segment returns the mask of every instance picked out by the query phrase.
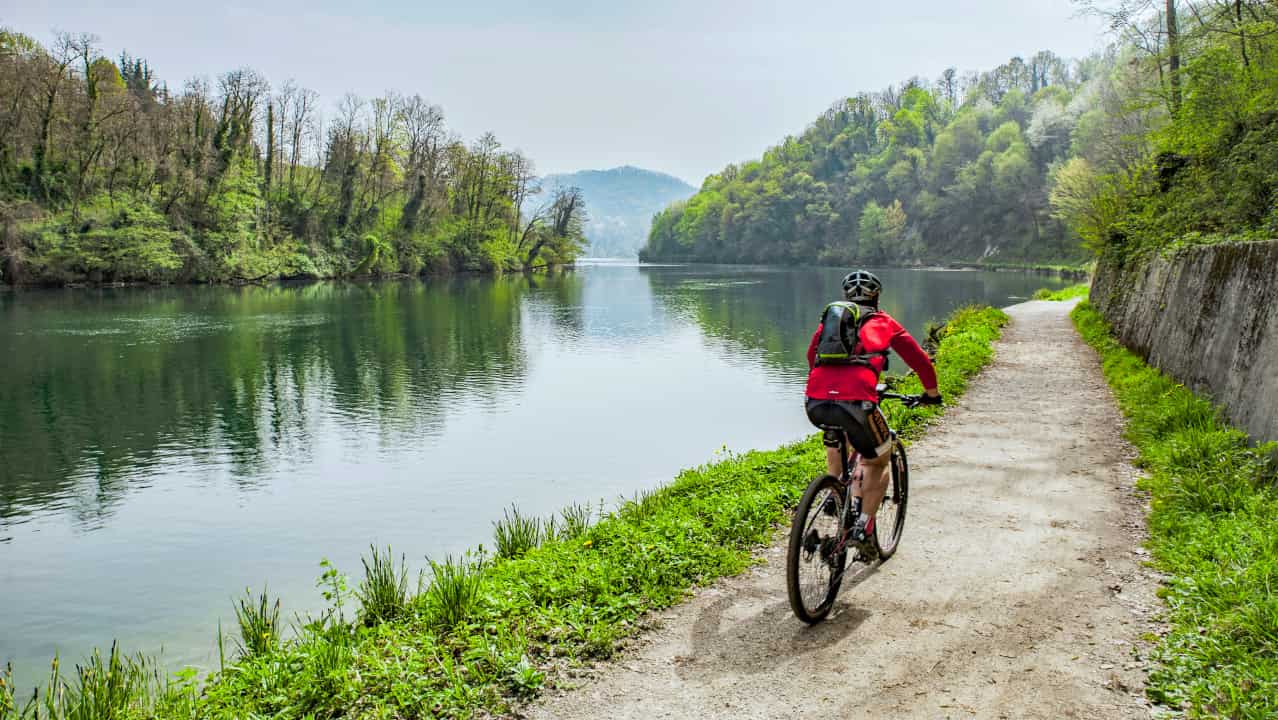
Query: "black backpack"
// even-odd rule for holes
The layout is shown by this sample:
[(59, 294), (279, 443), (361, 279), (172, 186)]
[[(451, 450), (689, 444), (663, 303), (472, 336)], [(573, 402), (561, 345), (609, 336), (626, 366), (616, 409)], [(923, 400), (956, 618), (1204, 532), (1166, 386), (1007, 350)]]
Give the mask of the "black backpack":
[(888, 351), (881, 351), (873, 353), (858, 353), (861, 329), (868, 320), (878, 314), (879, 310), (847, 301), (837, 301), (827, 305), (822, 313), (821, 334), (818, 340), (815, 365), (871, 365), (870, 361), (876, 357), (887, 357)]

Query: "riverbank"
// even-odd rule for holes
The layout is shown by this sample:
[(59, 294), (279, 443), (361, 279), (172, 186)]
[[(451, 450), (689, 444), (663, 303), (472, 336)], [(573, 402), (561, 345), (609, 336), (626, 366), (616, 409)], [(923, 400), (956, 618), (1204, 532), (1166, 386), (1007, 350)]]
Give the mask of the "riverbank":
[(1132, 488), (1138, 474), (1128, 461), (1132, 450), (1117, 438), (1122, 421), (1090, 351), (1072, 327), (1064, 303), (1028, 302), (1006, 309), (1012, 320), (995, 346), (995, 357), (953, 409), (910, 448), (911, 502), (901, 547), (891, 560), (846, 580), (830, 619), (809, 629), (793, 617), (786, 598), (784, 541), (773, 544), (751, 572), (723, 580), (659, 617), (662, 626), (622, 659), (590, 673), (581, 686), (524, 711), (534, 720), (584, 720), (601, 716), (621, 720), (761, 720), (786, 717), (999, 718), (1087, 717), (1148, 720), (1152, 711), (1142, 691), (1148, 661), (1146, 635), (1158, 631), (1150, 619), (1159, 606), (1152, 574), (1142, 567), (1144, 501)]
[[(70, 706), (107, 678), (125, 689), (110, 700), (142, 716), (185, 717), (328, 715), (339, 711), (352, 716), (396, 714), (465, 717), (482, 708), (501, 713), (514, 698), (532, 695), (570, 667), (612, 654), (621, 638), (635, 634), (646, 614), (679, 601), (689, 588), (748, 567), (758, 546), (768, 540), (822, 460), (819, 442), (813, 439), (769, 452), (751, 452), (681, 474), (670, 486), (640, 495), (591, 525), (598, 512), (582, 507), (567, 508), (551, 525), (513, 515), (499, 527), (499, 555), (477, 553), (436, 563), (433, 583), (411, 595), (391, 552), (366, 558), (370, 573), (361, 583), (347, 582), (335, 571), (321, 579), (332, 604), (329, 611), (300, 625), (298, 637), (279, 642), (271, 597), (242, 607), (251, 640), (241, 654), (228, 639), (224, 664), (202, 685), (189, 674), (166, 680), (147, 661), (122, 657), (78, 678), (58, 673), (51, 682), (65, 700), (49, 715), (66, 718)], [(937, 351), (941, 390), (954, 397), (992, 356), (991, 344), (1005, 318), (999, 311), (969, 309), (953, 316)], [(893, 423), (908, 436), (917, 434), (937, 410), (892, 411)], [(24, 717), (21, 709), (10, 706), (3, 718)]]
[(1033, 263), (1029, 262), (985, 262), (959, 262), (949, 263), (948, 267), (959, 269), (974, 269), (979, 270), (1025, 272), (1041, 275), (1059, 277), (1069, 279), (1087, 279), (1092, 272), (1092, 264)]
[(183, 281), (91, 281), (0, 283), (0, 292), (16, 292), (45, 289), (96, 290), (215, 286), (228, 287), (285, 287), (304, 286), (321, 283), (361, 283), (444, 280), (452, 278), (489, 278), (524, 275), (544, 275), (550, 273), (570, 272), (576, 268), (576, 261), (566, 263), (542, 264), (530, 267), (507, 269), (494, 268), (484, 269), (441, 269), (414, 274), (394, 272), (372, 274), (302, 275), (279, 275), (266, 278), (241, 278), (195, 279)]
[(216, 238), (165, 219), (146, 199), (124, 197), (112, 199), (100, 198), (80, 210), (78, 217), (66, 211), (51, 211), (28, 202), (0, 202), (0, 287), (113, 287), (187, 285), (240, 285), (348, 280), (395, 279), (530, 272), (571, 265), (586, 244), (580, 233), (531, 250), (490, 227), (476, 240), (464, 227), (442, 227), (431, 233), (406, 234), (402, 228), (385, 225), (347, 233), (328, 242), (316, 242), (282, 228), (242, 231), (236, 239)]
[(1148, 544), (1157, 568), (1167, 575), (1159, 592), (1167, 604), (1168, 631), (1159, 638), (1153, 656), (1157, 663), (1149, 678), (1149, 695), (1156, 701), (1186, 710), (1190, 717), (1271, 718), (1278, 716), (1278, 600), (1272, 586), (1278, 575), (1278, 477), (1272, 457), (1278, 443), (1252, 447), (1245, 433), (1223, 422), (1219, 409), (1150, 366), (1119, 343), (1100, 314), (1085, 302), (1071, 313), (1079, 332), (1101, 356), (1104, 373), (1127, 420), (1126, 436), (1139, 450), (1138, 462), (1146, 474), (1140, 486), (1151, 494)]
[(1090, 287), (1088, 284), (1078, 284), (1069, 287), (1054, 291), (1044, 287), (1033, 294), (1033, 300), (1044, 300), (1060, 302), (1083, 298), (1087, 297)]
[[(997, 263), (947, 259), (930, 259), (909, 263), (864, 263), (864, 267), (875, 269), (908, 270), (968, 270), (998, 272), (1018, 272), (1064, 279), (1087, 280), (1093, 272), (1093, 263), (1079, 264), (1001, 262)], [(639, 256), (639, 262), (651, 265), (714, 265), (747, 267), (760, 265), (754, 262), (704, 261), (691, 256), (652, 258), (641, 252)], [(802, 263), (792, 263), (785, 266), (799, 267), (806, 266)]]

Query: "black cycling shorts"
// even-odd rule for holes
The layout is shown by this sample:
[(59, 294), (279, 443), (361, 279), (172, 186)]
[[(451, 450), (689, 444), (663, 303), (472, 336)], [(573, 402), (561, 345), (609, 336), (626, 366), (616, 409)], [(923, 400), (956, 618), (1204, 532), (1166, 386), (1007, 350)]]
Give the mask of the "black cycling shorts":
[(832, 427), (843, 428), (853, 448), (866, 459), (878, 458), (891, 450), (892, 439), (887, 422), (876, 403), (865, 401), (849, 401), (808, 398), (805, 407), (807, 416), (813, 424), (824, 429)]

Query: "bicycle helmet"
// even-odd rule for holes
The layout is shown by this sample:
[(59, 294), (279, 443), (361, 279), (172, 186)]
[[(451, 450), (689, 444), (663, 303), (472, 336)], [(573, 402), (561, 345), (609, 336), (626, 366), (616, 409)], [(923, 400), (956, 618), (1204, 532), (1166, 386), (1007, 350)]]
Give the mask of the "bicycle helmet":
[(882, 287), (882, 283), (874, 274), (864, 270), (856, 270), (843, 277), (842, 286), (845, 296), (848, 301), (877, 306)]

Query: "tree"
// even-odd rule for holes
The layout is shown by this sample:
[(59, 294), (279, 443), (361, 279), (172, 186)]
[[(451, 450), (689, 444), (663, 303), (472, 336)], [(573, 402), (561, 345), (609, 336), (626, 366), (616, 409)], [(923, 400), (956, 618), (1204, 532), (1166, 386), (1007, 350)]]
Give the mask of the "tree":
[(1168, 41), (1168, 58), (1171, 93), (1171, 110), (1173, 115), (1179, 112), (1181, 103), (1181, 82), (1180, 71), (1181, 59), (1177, 12), (1175, 0), (1165, 0), (1165, 7), (1166, 29)]
[(1121, 201), (1113, 180), (1098, 174), (1088, 161), (1082, 158), (1072, 158), (1056, 171), (1050, 198), (1053, 217), (1063, 221), (1079, 234), (1086, 246), (1094, 250), (1099, 250), (1107, 240), (1121, 209)]
[(60, 33), (56, 39), (51, 53), (41, 53), (38, 57), (36, 69), (42, 103), (38, 118), (39, 131), (32, 151), (33, 165), (30, 182), (30, 193), (35, 198), (47, 201), (51, 199), (50, 181), (47, 176), (48, 158), (50, 153), (57, 105), (63, 86), (68, 80), (68, 70), (76, 56), (75, 38), (66, 33)]
[(558, 254), (569, 253), (579, 249), (585, 245), (585, 239), (582, 233), (582, 227), (586, 219), (585, 203), (580, 189), (575, 187), (558, 189), (546, 215), (545, 225), (539, 226), (535, 240), (525, 256), (524, 268), (533, 268), (544, 249), (548, 248)]

